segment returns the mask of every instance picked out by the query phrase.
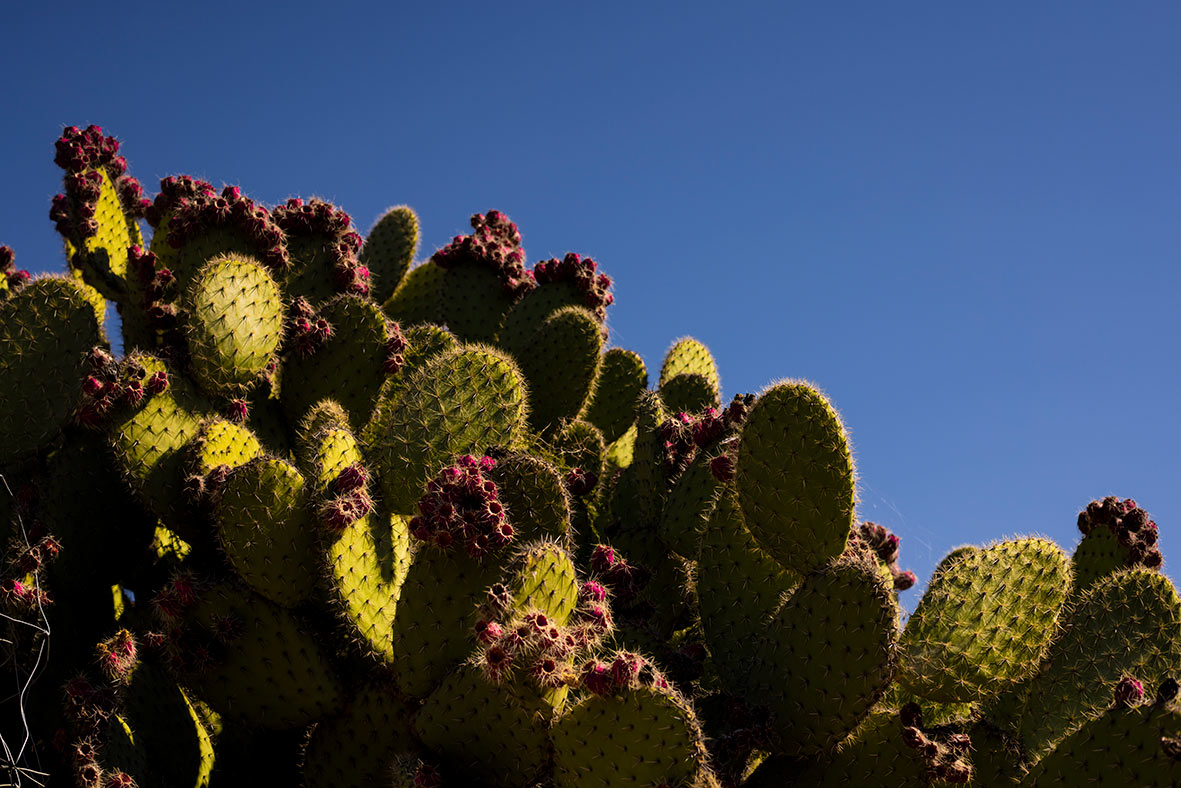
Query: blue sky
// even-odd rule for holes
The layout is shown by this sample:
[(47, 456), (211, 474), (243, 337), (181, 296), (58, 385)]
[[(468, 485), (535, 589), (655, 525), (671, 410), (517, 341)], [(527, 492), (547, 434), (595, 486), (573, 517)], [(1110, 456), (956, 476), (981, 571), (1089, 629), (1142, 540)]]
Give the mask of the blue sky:
[(389, 204), (408, 203), (421, 215), (425, 255), (465, 229), (469, 214), (498, 207), (520, 224), (530, 262), (571, 251), (593, 256), (616, 280), (611, 339), (642, 354), (654, 371), (674, 338), (692, 334), (715, 351), (727, 397), (787, 376), (812, 380), (830, 395), (852, 433), (861, 484), (861, 513), (902, 536), (902, 563), (925, 581), (939, 558), (956, 545), (1036, 532), (1073, 546), (1076, 514), (1091, 498), (1112, 494), (1137, 498), (1160, 523), (1167, 570), (1181, 558), (1181, 380), (1176, 313), (1181, 287), (1181, 104), (1181, 7), (1170, 3), (814, 4), (760, 3), (557, 3), (285, 4), (282, 17), (240, 3), (191, 5), (58, 3), (52, 12), (13, 2), (1, 5), (0, 242), (15, 247), (19, 267), (57, 271), (64, 263), (47, 211), (60, 180), (51, 146), (62, 125), (98, 123), (122, 139), (133, 172), (153, 194), (160, 177), (181, 172), (236, 185), (265, 204), (312, 194), (335, 201), (366, 229)]

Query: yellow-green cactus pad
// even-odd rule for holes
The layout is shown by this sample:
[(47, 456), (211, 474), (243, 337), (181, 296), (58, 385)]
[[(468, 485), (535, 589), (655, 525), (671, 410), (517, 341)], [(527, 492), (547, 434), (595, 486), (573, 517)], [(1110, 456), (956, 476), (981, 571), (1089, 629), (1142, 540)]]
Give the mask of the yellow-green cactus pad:
[(263, 457), (252, 461), (231, 471), (219, 490), (213, 516), (218, 528), (218, 539), (230, 564), (258, 593), (283, 606), (292, 607), (310, 599), (314, 589), (308, 579), (314, 575), (317, 567), (316, 532), (304, 478), (295, 468), (283, 460)]
[(244, 426), (221, 419), (213, 419), (203, 424), (197, 437), (189, 446), (190, 460), (190, 474), (204, 476), (214, 469), (223, 465), (232, 469), (251, 461), (263, 453), (262, 447), (252, 431)]
[(770, 708), (773, 734), (780, 751), (787, 755), (810, 756), (825, 752), (855, 730), (886, 689), (893, 677), (898, 628), (899, 608), (891, 587), (885, 582), (871, 561), (852, 554), (840, 557), (821, 570), (808, 576), (767, 623), (765, 634), (755, 650), (751, 668), (751, 695)]
[(440, 354), (413, 373), (394, 401), (380, 405), (384, 420), (382, 433), (371, 435), (371, 450), (366, 453), (375, 460), (386, 504), (393, 512), (410, 513), (425, 490), (425, 483), (454, 456), (468, 454), (482, 455), (491, 446), (512, 447), (521, 440), (526, 414), (526, 397), (522, 377), (511, 358), (488, 347), (462, 347)]
[(249, 258), (226, 256), (210, 260), (195, 277), (183, 302), (187, 313), (185, 327), (192, 372), (199, 385), (209, 393), (227, 395), (244, 390), (262, 373), (275, 354), (283, 334), (284, 311), (279, 287), (261, 264)]
[(501, 277), (491, 268), (480, 265), (460, 265), (447, 269), (442, 279), (441, 303), (444, 321), (449, 329), (462, 341), (472, 343), (491, 343), (495, 341), (506, 315), (513, 303), (512, 296), (505, 293)]
[(140, 783), (196, 788), (208, 786), (215, 763), (213, 740), (188, 695), (162, 667), (149, 663), (142, 663), (136, 669), (124, 694), (125, 713), (135, 726), (136, 740), (147, 754), (149, 774), (143, 776)]
[(852, 526), (855, 504), (855, 474), (847, 436), (840, 418), (827, 399), (809, 383), (782, 382), (771, 387), (758, 398), (744, 424), (738, 451), (735, 482), (747, 527), (763, 549), (783, 565), (800, 572), (808, 572), (843, 552)]
[(104, 342), (100, 317), (91, 301), (96, 291), (83, 283), (64, 277), (42, 277), (32, 281), (0, 304), (0, 403), (0, 465), (6, 465), (35, 453), (54, 439), (69, 420), (80, 399), (82, 382), (88, 373), (87, 352)]
[(554, 783), (557, 788), (616, 788), (628, 786), (690, 785), (705, 768), (705, 751), (702, 732), (691, 706), (676, 693), (652, 687), (639, 687), (608, 696), (590, 695), (569, 709), (555, 724), (552, 731), (554, 754)]
[(184, 524), (191, 519), (187, 500), (183, 494), (187, 454), (184, 449), (199, 433), (202, 421), (214, 412), (214, 408), (203, 399), (183, 376), (172, 374), (158, 358), (142, 354), (136, 354), (131, 357), (144, 368), (148, 379), (160, 371), (167, 376), (169, 384), (166, 390), (156, 394), (148, 394), (140, 407), (123, 415), (111, 424), (109, 433), (114, 451), (125, 474), (142, 502), (185, 537)]
[(391, 297), (402, 282), (418, 249), (420, 237), (418, 217), (410, 206), (400, 205), (388, 209), (373, 226), (366, 238), (360, 254), (360, 262), (369, 269), (371, 277), (371, 295), (379, 304)]
[(1063, 624), (1064, 630), (1049, 649), (1044, 667), (1032, 681), (1017, 737), (1029, 760), (1036, 760), (1086, 721), (1102, 713), (1112, 699), (1115, 688), (1123, 676), (1134, 676), (1148, 686), (1156, 686), (1165, 678), (1176, 673), (1181, 660), (1181, 601), (1170, 579), (1150, 570), (1138, 569), (1115, 573), (1095, 583), (1079, 597)]
[(658, 525), (658, 530), (661, 538), (669, 548), (684, 558), (694, 558), (698, 552), (702, 534), (711, 515), (723, 485), (714, 475), (710, 467), (712, 456), (701, 452), (677, 479), (667, 495)]
[(921, 697), (944, 702), (971, 701), (1000, 692), (1036, 671), (1057, 628), (1058, 617), (1070, 587), (1070, 560), (1057, 545), (1046, 539), (1035, 538), (1006, 541), (971, 553), (934, 576), (922, 600), (910, 618), (901, 640), (900, 680)]
[(82, 273), (87, 283), (93, 286), (107, 299), (121, 300), (127, 292), (128, 272), (128, 248), (143, 245), (143, 239), (137, 222), (126, 214), (115, 186), (104, 167), (93, 171), (102, 177), (94, 218), (97, 222), (97, 233), (85, 239), (83, 247), (79, 249), (67, 239), (66, 252), (69, 265)]

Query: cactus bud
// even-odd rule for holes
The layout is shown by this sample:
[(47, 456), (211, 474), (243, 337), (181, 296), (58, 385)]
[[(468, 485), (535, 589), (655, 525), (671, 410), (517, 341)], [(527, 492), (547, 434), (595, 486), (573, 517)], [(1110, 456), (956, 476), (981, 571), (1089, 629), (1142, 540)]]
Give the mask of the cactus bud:
[(1117, 685), (1114, 692), (1114, 701), (1116, 705), (1125, 705), (1129, 707), (1139, 705), (1144, 695), (1144, 691), (1142, 683), (1131, 677), (1125, 676)]

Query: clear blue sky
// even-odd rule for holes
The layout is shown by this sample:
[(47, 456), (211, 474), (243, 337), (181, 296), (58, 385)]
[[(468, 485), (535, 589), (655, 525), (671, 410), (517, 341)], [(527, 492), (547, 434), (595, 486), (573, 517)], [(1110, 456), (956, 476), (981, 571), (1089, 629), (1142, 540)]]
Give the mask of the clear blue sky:
[(713, 348), (728, 397), (788, 376), (816, 381), (832, 398), (852, 433), (860, 477), (861, 513), (902, 535), (902, 563), (925, 581), (939, 558), (956, 545), (1027, 533), (1047, 534), (1069, 549), (1076, 542), (1075, 515), (1092, 497), (1135, 496), (1160, 523), (1167, 572), (1181, 559), (1181, 362), (1178, 358), (1181, 232), (1181, 5), (1161, 2), (925, 3), (610, 3), (287, 3), (274, 15), (239, 4), (55, 3), (48, 11), (23, 2), (0, 5), (0, 242), (16, 248), (20, 267), (57, 271), (63, 260), (47, 211), (60, 182), (51, 145), (63, 124), (99, 124), (121, 138), (133, 172), (153, 194), (162, 175), (185, 173), (234, 184), (268, 205), (294, 195), (331, 198), (366, 229), (389, 204), (408, 203), (421, 215), (426, 255), (466, 228), (469, 214), (498, 207), (520, 224), (530, 262), (569, 251), (592, 255), (617, 281), (612, 340), (641, 353), (653, 370), (674, 338), (692, 334)]

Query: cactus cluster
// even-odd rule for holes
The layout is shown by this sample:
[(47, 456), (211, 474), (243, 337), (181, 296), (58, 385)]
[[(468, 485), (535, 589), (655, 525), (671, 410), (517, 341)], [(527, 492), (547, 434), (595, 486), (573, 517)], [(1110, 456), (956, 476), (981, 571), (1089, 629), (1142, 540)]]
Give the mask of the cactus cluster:
[[(165, 178), (152, 201), (129, 174), (117, 141), (94, 127), (66, 129), (56, 145), (65, 185), (49, 213), (64, 241), (68, 272), (30, 278), (0, 246), (0, 597), (6, 629), (0, 648), (15, 685), (0, 704), (3, 762), (16, 784), (201, 788), (239, 785), (657, 787), (1178, 785), (1181, 781), (1181, 599), (1164, 574), (1157, 525), (1134, 500), (1103, 498), (1078, 515), (1082, 539), (1072, 553), (1037, 535), (956, 549), (940, 563), (905, 626), (897, 596), (917, 582), (901, 561), (897, 534), (857, 517), (857, 479), (848, 435), (837, 409), (814, 384), (788, 379), (726, 401), (710, 350), (690, 337), (672, 344), (654, 387), (638, 354), (607, 344), (612, 281), (592, 259), (572, 253), (527, 267), (520, 229), (499, 210), (472, 216), (472, 229), (415, 266), (419, 220), (405, 205), (390, 209), (363, 238), (344, 211), (323, 201), (292, 199), (274, 209), (187, 176)], [(102, 319), (110, 303), (120, 314), (122, 356), (114, 355)]]

